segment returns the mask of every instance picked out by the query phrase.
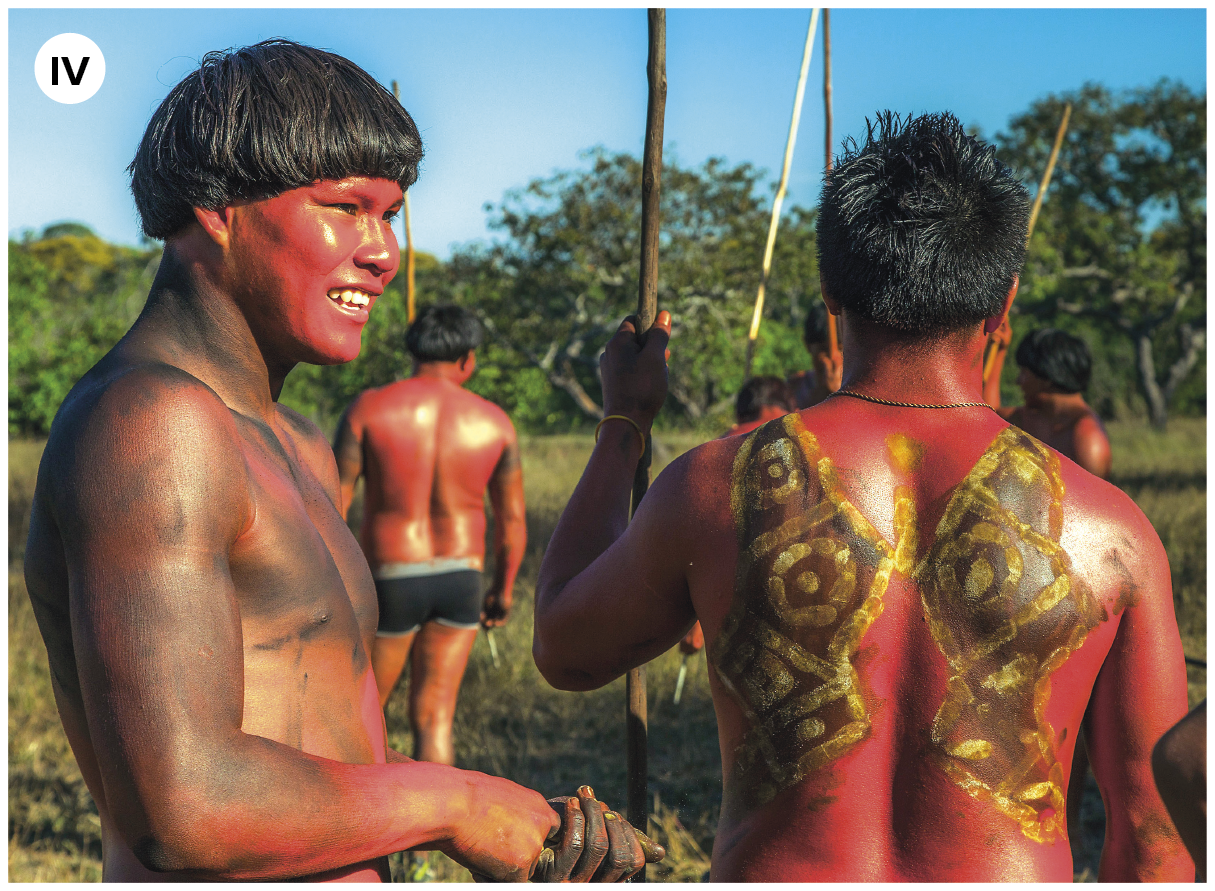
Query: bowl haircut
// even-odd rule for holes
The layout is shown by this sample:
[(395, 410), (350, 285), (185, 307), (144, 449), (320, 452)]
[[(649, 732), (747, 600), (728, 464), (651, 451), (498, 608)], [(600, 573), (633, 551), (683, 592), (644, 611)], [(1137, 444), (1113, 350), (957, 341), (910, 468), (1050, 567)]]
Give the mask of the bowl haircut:
[(952, 113), (903, 118), (888, 111), (869, 122), (863, 146), (848, 138), (834, 168), (824, 176), (817, 227), (819, 266), (826, 291), (845, 308), (863, 318), (906, 335), (908, 339), (932, 339), (977, 323), (999, 312), (1024, 259), (1030, 202), (1026, 189), (996, 156), (994, 148), (967, 134)]
[(1084, 341), (1055, 328), (1044, 328), (1032, 331), (1022, 340), (1015, 354), (1018, 365), (1030, 371), (1038, 377), (1049, 382), (1058, 391), (1069, 394), (1081, 393), (1087, 388), (1091, 374), (1091, 355)]
[(317, 181), (362, 176), (396, 181), (404, 191), (415, 181), (423, 150), (417, 126), (393, 95), (357, 65), (338, 55), (282, 39), (272, 39), (242, 49), (208, 52), (198, 68), (175, 86), (153, 114), (128, 172), (143, 231), (148, 238), (167, 239), (194, 221), (193, 207), (216, 210), (238, 201), (265, 199)]
[(480, 346), (484, 338), (484, 329), (474, 312), (464, 307), (451, 304), (430, 306), (420, 311), (406, 333), (406, 348), (418, 362), (452, 362), (457, 361)]

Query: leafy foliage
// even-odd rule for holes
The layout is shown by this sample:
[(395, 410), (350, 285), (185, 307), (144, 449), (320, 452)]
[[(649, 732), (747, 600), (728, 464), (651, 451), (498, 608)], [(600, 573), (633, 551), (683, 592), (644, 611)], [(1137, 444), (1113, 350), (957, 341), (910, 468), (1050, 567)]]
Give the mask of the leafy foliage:
[[(1114, 95), (1098, 84), (1088, 84), (1077, 92), (1045, 98), (1011, 121), (1008, 133), (998, 136), (1002, 158), (1036, 180), (1044, 169), (1065, 102), (1073, 105), (1067, 136), (1035, 230), (1015, 311), (1039, 324), (1051, 324), (1085, 337), (1096, 356), (1092, 400), (1107, 417), (1144, 404), (1154, 424), (1163, 427), (1170, 407), (1185, 413), (1203, 413), (1205, 400), (1204, 350), (1206, 301), (1205, 98), (1182, 85), (1163, 81), (1154, 86)], [(1035, 325), (1024, 319), (1013, 328), (1020, 337)]]

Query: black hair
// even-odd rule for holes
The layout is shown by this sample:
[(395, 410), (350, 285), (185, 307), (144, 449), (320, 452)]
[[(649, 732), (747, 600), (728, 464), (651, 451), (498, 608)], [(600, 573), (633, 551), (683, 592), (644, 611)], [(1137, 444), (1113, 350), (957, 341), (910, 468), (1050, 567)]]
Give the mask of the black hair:
[(803, 343), (808, 346), (816, 344), (826, 344), (828, 340), (828, 319), (829, 313), (824, 303), (820, 300), (812, 300), (808, 309), (803, 328)]
[(1030, 202), (1026, 189), (996, 156), (994, 148), (965, 133), (956, 117), (947, 112), (904, 119), (887, 111), (878, 114), (876, 124), (866, 120), (868, 131), (864, 146), (846, 139), (843, 154), (824, 176), (817, 227), (819, 265), (825, 289), (842, 306), (868, 320), (915, 337), (941, 336), (998, 314), (1024, 259)]
[(194, 221), (193, 207), (216, 210), (237, 200), (262, 199), (324, 179), (339, 179), (359, 175), (396, 181), (404, 191), (415, 181), (423, 150), (415, 122), (393, 95), (356, 64), (338, 55), (278, 38), (239, 49), (206, 53), (198, 69), (177, 84), (153, 114), (128, 171), (142, 229), (149, 238), (165, 239)]
[(745, 423), (756, 420), (760, 417), (763, 408), (773, 406), (783, 408), (787, 413), (798, 410), (792, 388), (785, 379), (773, 376), (758, 376), (747, 379), (737, 396), (735, 402), (735, 417), (737, 423)]
[(448, 304), (431, 306), (420, 311), (406, 333), (406, 347), (418, 362), (455, 362), (482, 344), (484, 337), (484, 330), (477, 316), (470, 310), (462, 306)]
[(1021, 342), (1015, 354), (1017, 364), (1048, 382), (1061, 392), (1070, 394), (1081, 393), (1087, 388), (1091, 374), (1091, 355), (1084, 341), (1065, 332), (1052, 328), (1044, 328), (1030, 332)]

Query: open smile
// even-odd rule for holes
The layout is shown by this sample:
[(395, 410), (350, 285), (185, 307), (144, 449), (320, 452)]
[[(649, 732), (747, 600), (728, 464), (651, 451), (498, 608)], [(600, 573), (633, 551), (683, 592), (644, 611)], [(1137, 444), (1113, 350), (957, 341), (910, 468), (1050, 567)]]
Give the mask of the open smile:
[(328, 290), (328, 296), (331, 301), (346, 309), (364, 309), (370, 306), (373, 298), (369, 293), (356, 288), (336, 288)]

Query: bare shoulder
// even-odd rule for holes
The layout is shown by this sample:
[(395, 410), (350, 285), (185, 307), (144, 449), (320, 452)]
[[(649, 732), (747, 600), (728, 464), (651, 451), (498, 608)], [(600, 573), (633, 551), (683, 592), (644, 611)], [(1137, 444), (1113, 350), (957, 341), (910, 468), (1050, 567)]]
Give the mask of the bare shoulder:
[(460, 409), (493, 424), (506, 440), (513, 440), (516, 435), (514, 426), (508, 414), (499, 406), (491, 401), (463, 388), (460, 390), (461, 396)]
[(44, 456), (39, 488), (50, 488), (49, 495), (70, 513), (86, 519), (90, 509), (144, 507), (161, 502), (167, 505), (188, 489), (215, 493), (214, 507), (244, 515), (239, 506), (247, 490), (244, 484), (246, 469), (236, 424), (228, 407), (208, 385), (179, 368), (158, 361), (111, 368), (104, 373), (90, 373), (70, 392), (53, 425)]
[(336, 465), (332, 449), (322, 430), (308, 418), (291, 408), (279, 404), (276, 409), (281, 422), (289, 431), (301, 457), (319, 478), (326, 482), (336, 484)]
[(651, 488), (651, 493), (665, 504), (674, 516), (706, 530), (732, 524), (730, 509), (730, 494), (734, 462), (739, 450), (748, 437), (744, 435), (712, 440), (693, 448), (674, 459), (658, 476)]

